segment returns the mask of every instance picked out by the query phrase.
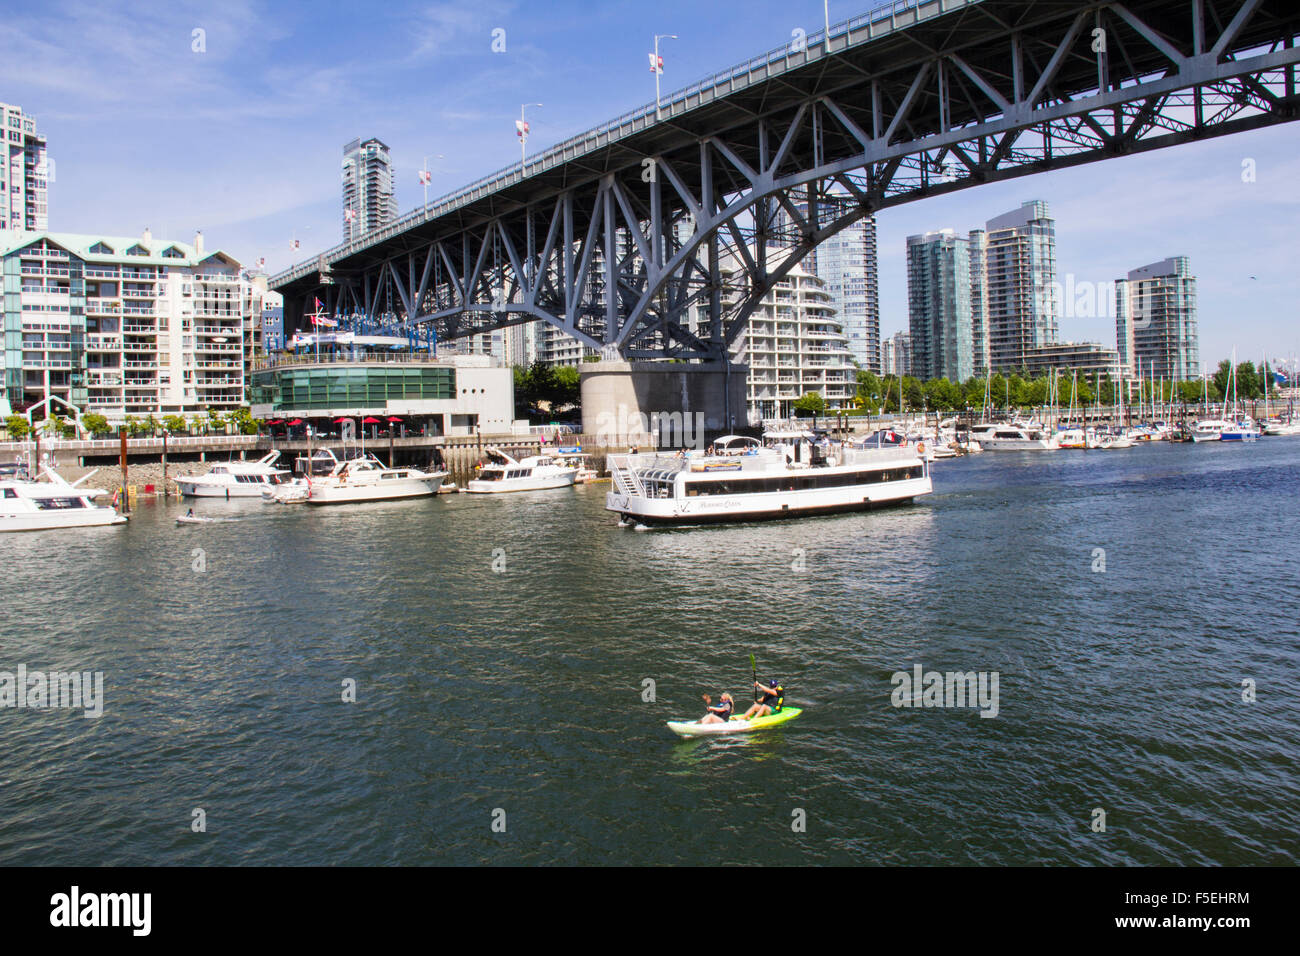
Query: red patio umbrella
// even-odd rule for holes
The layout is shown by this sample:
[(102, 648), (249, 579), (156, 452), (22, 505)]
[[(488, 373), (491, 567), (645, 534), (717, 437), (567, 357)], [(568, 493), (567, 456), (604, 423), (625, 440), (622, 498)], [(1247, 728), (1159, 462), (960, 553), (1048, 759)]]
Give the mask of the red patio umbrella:
[(300, 425), (304, 422), (300, 419), (295, 419), (286, 423), (291, 426)]
[(392, 423), (399, 423), (403, 421), (400, 417), (390, 416), (387, 418), (387, 422)]
[(363, 419), (363, 424), (377, 424), (382, 422), (379, 419), (369, 416)]
[(334, 420), (334, 423), (342, 423), (351, 421), (351, 419), (346, 417), (339, 417)]

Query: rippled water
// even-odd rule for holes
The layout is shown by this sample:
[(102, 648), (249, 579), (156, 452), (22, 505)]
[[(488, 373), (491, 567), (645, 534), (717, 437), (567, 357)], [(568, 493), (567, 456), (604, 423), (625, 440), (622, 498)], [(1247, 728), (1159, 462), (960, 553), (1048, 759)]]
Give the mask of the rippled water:
[[(488, 499), (468, 496), (333, 509), (201, 501), (194, 509), (239, 520), (177, 528), (178, 503), (143, 505), (126, 528), (0, 536), (6, 581), (0, 667), (103, 670), (107, 711), (98, 721), (67, 711), (0, 710), (0, 863), (89, 864), (669, 862), (1294, 864), (1300, 856), (1300, 761), (1296, 547), (1300, 441), (1276, 438), (1251, 447), (1161, 445), (1111, 453), (993, 454), (935, 465), (935, 495), (907, 508), (785, 523), (643, 532), (619, 528), (603, 508), (604, 486)], [(784, 728), (746, 737), (679, 742), (663, 721), (702, 713), (701, 692), (748, 698), (750, 652), (807, 712)], [(999, 712), (891, 706), (891, 674), (924, 669), (999, 672)], [(357, 681), (358, 703), (341, 702), (342, 681)], [(193, 809), (206, 811), (207, 833), (190, 832)], [(1258, 701), (1242, 702), (1242, 679), (1256, 681)], [(1106, 832), (1091, 830), (1096, 807), (1106, 810)], [(656, 702), (642, 701), (644, 679), (655, 681)], [(505, 833), (491, 830), (495, 809), (505, 811)], [(1105, 549), (1105, 572), (1094, 572), (1094, 548)]]

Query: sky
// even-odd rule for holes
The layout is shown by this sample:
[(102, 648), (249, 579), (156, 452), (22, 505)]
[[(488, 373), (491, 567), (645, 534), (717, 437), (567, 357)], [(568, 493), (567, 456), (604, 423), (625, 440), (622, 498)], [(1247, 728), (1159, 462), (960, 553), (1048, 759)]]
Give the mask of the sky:
[[(49, 199), (50, 230), (135, 236), (148, 227), (157, 238), (189, 241), (201, 229), (208, 249), (222, 248), (249, 266), (262, 256), (272, 273), (341, 241), (340, 165), (343, 145), (354, 137), (378, 137), (391, 147), (402, 213), (424, 202), (417, 174), (428, 156), (433, 176), (430, 201), (519, 160), (514, 124), (522, 103), (530, 103), (531, 153), (653, 101), (655, 84), (647, 60), (656, 33), (679, 36), (661, 43), (667, 93), (822, 27), (823, 9), (819, 0), (586, 0), (488, 0), (367, 4), (329, 2), (115, 3), (51, 0), (9, 10), (0, 40), (0, 99), (34, 115), (56, 167)], [(1171, 255), (1187, 255), (1198, 281), (1201, 358), (1210, 368), (1236, 348), (1239, 360), (1300, 354), (1296, 291), (1300, 194), (1300, 126), (1292, 124), (975, 188), (886, 210), (878, 215), (882, 334), (907, 326), (905, 243), (907, 235), (948, 227), (963, 233), (1031, 199), (1046, 200), (1056, 221), (1059, 279), (1101, 285)], [(1061, 340), (1116, 344), (1113, 315), (1065, 315)], [(833, 23), (865, 12), (875, 0), (829, 0)], [(492, 52), (496, 30), (504, 31), (505, 52)], [(1242, 167), (1253, 160), (1254, 182), (1243, 182)]]

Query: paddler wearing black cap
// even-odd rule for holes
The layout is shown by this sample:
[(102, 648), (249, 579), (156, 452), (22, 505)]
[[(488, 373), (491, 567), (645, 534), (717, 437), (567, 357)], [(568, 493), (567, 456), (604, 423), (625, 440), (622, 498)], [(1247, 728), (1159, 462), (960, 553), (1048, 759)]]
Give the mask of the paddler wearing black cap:
[(743, 719), (747, 720), (756, 716), (766, 716), (780, 711), (783, 705), (784, 697), (783, 687), (777, 679), (771, 678), (765, 688), (757, 679), (754, 683), (756, 691), (761, 692), (762, 697), (753, 704), (744, 714)]

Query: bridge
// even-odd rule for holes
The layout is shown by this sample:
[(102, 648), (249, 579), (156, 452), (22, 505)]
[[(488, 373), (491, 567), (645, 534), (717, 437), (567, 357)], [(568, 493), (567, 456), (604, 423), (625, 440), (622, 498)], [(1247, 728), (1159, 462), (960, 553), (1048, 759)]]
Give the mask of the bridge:
[(330, 312), (434, 326), (443, 341), (533, 320), (544, 320), (611, 358), (722, 361), (761, 299), (820, 242), (863, 217), (890, 206), (988, 183), (1293, 121), (1297, 116), (1296, 84), (1300, 7), (1294, 0), (901, 0), (745, 62), (562, 143), (277, 275), (270, 285), (285, 295), (286, 328), (298, 327), (318, 296)]

